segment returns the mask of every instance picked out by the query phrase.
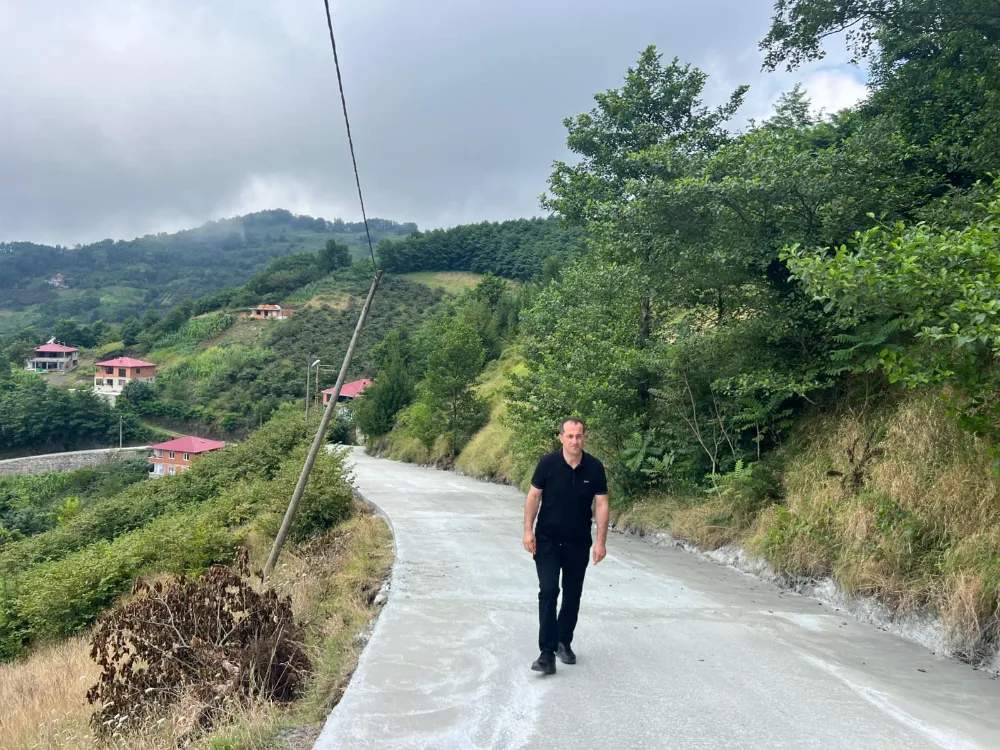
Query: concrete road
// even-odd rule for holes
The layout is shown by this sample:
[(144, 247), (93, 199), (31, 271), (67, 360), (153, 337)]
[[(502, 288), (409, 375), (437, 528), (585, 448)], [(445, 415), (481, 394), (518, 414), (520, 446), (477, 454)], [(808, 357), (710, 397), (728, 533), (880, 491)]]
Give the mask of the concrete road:
[(398, 550), (390, 593), (347, 692), (329, 718), (315, 747), (325, 750), (371, 748), (796, 748), (866, 748), (910, 750), (918, 748), (1000, 748), (1000, 684), (964, 665), (933, 656), (922, 647), (854, 621), (813, 600), (788, 594), (694, 555), (611, 533), (606, 560), (588, 570), (574, 648), (579, 662), (547, 677), (528, 669), (537, 652), (537, 583), (532, 558), (521, 549), (522, 497), (518, 490), (357, 454), (355, 470), (360, 491), (390, 517)]

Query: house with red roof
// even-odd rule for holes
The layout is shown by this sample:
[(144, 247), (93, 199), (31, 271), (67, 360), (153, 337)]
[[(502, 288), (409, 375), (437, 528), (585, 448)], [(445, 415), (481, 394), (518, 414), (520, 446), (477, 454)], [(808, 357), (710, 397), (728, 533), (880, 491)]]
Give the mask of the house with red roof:
[(173, 475), (188, 470), (196, 456), (223, 448), (227, 444), (224, 442), (189, 436), (183, 437), (151, 446), (153, 453), (148, 460), (152, 467), (151, 475), (156, 476)]
[(294, 314), (294, 310), (286, 308), (282, 308), (280, 305), (262, 304), (251, 309), (251, 315), (254, 319), (271, 320), (283, 320), (289, 318)]
[(54, 339), (50, 339), (46, 344), (35, 348), (35, 356), (27, 361), (25, 369), (41, 373), (54, 372), (68, 372), (77, 368), (79, 363), (79, 349), (55, 343)]
[[(343, 385), (337, 402), (344, 402), (348, 400), (352, 400), (361, 394), (373, 382), (369, 379), (365, 378), (347, 383)], [(334, 392), (335, 388), (330, 388), (323, 391), (323, 406), (327, 405)]]
[(93, 391), (108, 398), (112, 403), (122, 391), (127, 384), (134, 381), (149, 382), (155, 382), (157, 364), (129, 357), (119, 357), (114, 359), (95, 363), (96, 370)]

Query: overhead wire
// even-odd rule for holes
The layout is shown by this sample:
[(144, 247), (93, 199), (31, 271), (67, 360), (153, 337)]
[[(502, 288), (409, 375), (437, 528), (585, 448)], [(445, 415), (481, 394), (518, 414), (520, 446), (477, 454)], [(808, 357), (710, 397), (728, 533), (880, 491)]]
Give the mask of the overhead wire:
[(360, 180), (351, 132), (337, 49), (329, 4), (329, 0), (324, 0), (326, 15), (338, 82), (338, 86), (342, 105), (350, 151), (367, 239), (373, 265), (373, 271), (377, 272), (377, 264), (375, 258), (372, 241), (364, 204)]

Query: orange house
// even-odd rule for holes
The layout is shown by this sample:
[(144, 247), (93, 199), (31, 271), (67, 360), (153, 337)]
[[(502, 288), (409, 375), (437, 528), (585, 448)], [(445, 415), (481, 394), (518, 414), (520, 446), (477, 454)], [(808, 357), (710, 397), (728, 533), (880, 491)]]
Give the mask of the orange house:
[(153, 453), (148, 460), (153, 467), (152, 476), (174, 475), (185, 471), (190, 467), (195, 456), (223, 448), (227, 444), (223, 442), (188, 436), (151, 446)]
[(279, 305), (262, 304), (252, 308), (251, 312), (253, 319), (272, 320), (283, 320), (289, 318), (294, 314), (294, 310), (283, 308)]
[(128, 383), (136, 380), (146, 382), (154, 382), (156, 377), (156, 364), (128, 357), (121, 357), (114, 359), (95, 363), (96, 371), (93, 391), (113, 398), (117, 397)]

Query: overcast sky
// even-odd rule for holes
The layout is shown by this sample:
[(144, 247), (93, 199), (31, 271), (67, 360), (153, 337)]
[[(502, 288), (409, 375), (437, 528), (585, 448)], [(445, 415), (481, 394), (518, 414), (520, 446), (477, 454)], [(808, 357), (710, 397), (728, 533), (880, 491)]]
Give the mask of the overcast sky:
[[(206, 221), (271, 207), (350, 221), (360, 219), (322, 0), (3, 0), (0, 4), (0, 239), (70, 244), (186, 228)], [(668, 61), (675, 55), (709, 72), (709, 102), (718, 102), (739, 83), (752, 86), (742, 117), (766, 117), (778, 95), (798, 81), (805, 83), (815, 107), (833, 111), (864, 97), (863, 73), (843, 64), (846, 55), (836, 46), (827, 60), (792, 74), (761, 72), (758, 43), (769, 27), (772, 0), (332, 0), (332, 9), (367, 214), (431, 227), (543, 214), (538, 204), (554, 159), (566, 159), (564, 117), (591, 109), (593, 93), (617, 86), (646, 44), (655, 44)]]

